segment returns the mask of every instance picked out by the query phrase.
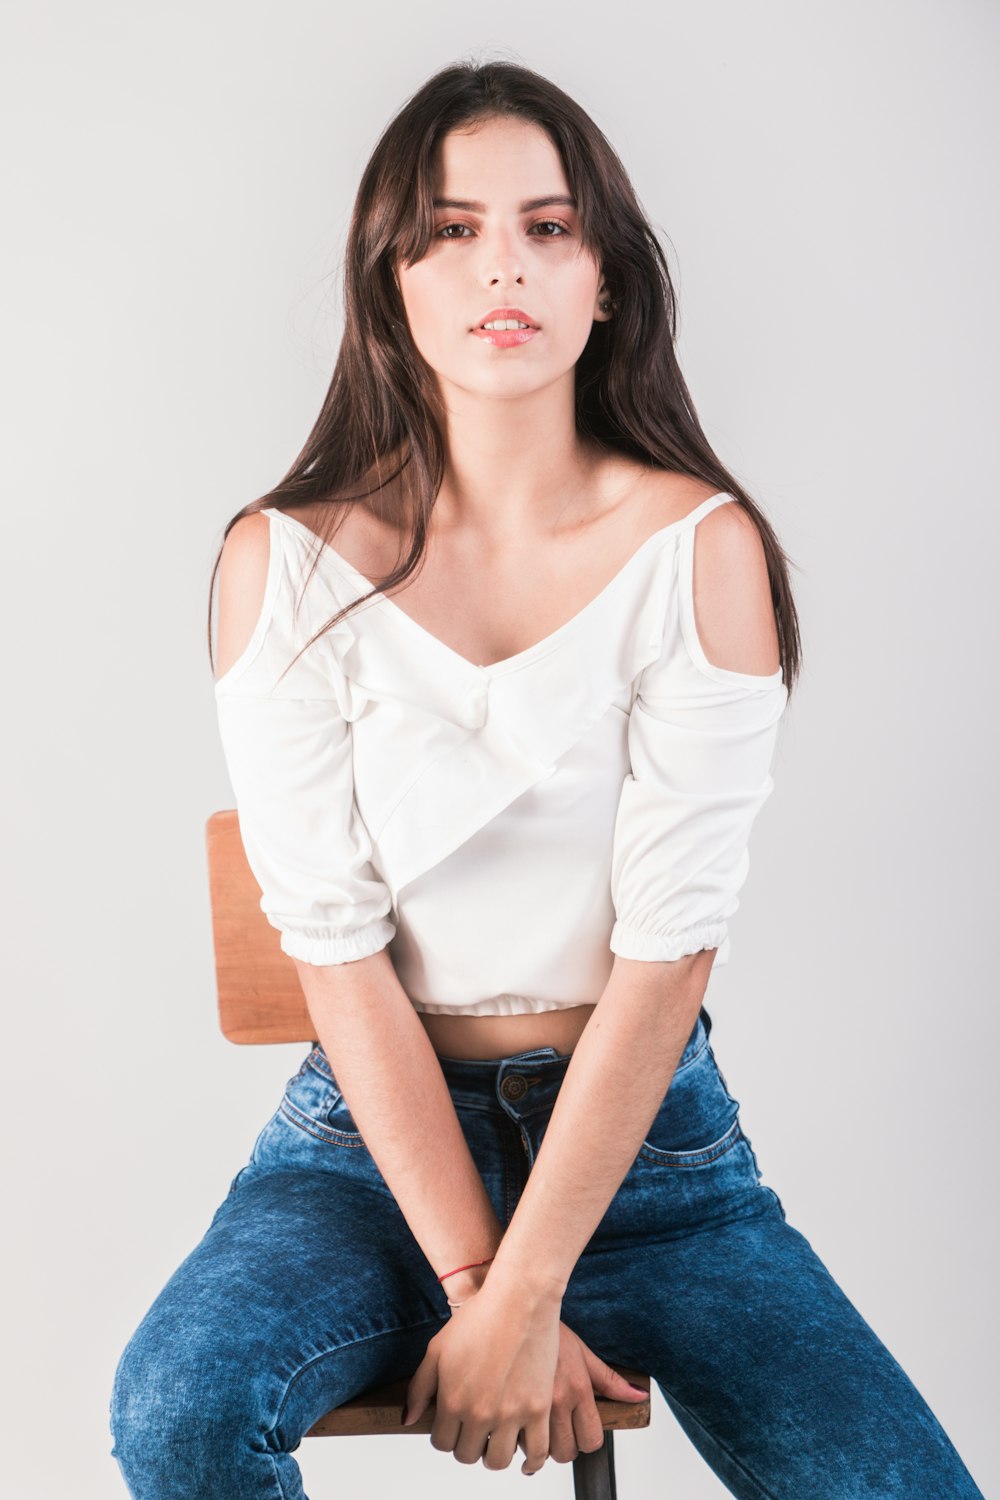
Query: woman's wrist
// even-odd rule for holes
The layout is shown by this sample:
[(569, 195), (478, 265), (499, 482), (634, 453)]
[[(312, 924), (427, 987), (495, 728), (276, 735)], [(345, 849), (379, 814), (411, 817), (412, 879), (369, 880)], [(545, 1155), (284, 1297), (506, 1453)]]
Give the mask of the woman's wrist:
[(462, 1302), (480, 1290), (485, 1282), (490, 1268), (489, 1264), (467, 1268), (447, 1276), (441, 1283), (449, 1302)]
[(512, 1268), (500, 1257), (493, 1256), (487, 1263), (467, 1267), (446, 1276), (441, 1283), (450, 1304), (462, 1303), (484, 1289), (489, 1282), (498, 1296), (505, 1292), (521, 1302), (526, 1300), (539, 1308), (543, 1306), (561, 1307), (565, 1291), (565, 1282), (553, 1273), (541, 1270), (537, 1266)]
[(510, 1264), (499, 1256), (491, 1268), (491, 1286), (496, 1294), (512, 1296), (522, 1303), (528, 1301), (535, 1307), (540, 1309), (544, 1307), (560, 1308), (565, 1294), (566, 1283), (553, 1273), (539, 1269), (537, 1265), (519, 1267)]

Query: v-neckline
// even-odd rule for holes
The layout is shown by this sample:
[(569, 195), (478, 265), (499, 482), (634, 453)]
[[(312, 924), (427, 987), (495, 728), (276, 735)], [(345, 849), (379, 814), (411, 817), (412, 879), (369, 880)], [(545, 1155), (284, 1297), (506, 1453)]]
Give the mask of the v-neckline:
[(529, 647), (490, 664), (476, 664), (442, 640), (406, 612), (332, 546), (298, 519), (275, 507), (263, 507), (263, 513), (277, 516), (320, 546), (320, 557), (326, 556), (335, 568), (351, 580), (363, 585), (367, 593), (374, 590), (373, 602), (379, 602), (387, 612), (386, 617), (401, 622), (401, 627), (415, 633), (453, 662), (481, 677), (491, 677), (514, 671), (557, 648), (564, 637), (580, 626), (606, 597), (627, 575), (636, 563), (658, 542), (692, 522), (722, 498), (734, 499), (728, 492), (719, 491), (702, 501), (685, 516), (657, 530), (644, 540), (602, 589), (564, 623)]

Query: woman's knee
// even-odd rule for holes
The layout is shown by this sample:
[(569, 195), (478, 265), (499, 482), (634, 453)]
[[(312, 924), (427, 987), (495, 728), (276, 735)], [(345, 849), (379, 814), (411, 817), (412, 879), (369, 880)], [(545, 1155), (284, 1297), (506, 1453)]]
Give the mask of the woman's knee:
[(206, 1343), (180, 1329), (170, 1329), (148, 1317), (129, 1341), (116, 1367), (109, 1408), (113, 1455), (133, 1492), (166, 1497), (211, 1495), (220, 1475), (231, 1473), (247, 1461), (254, 1446), (260, 1452), (264, 1424), (256, 1411), (249, 1362)]

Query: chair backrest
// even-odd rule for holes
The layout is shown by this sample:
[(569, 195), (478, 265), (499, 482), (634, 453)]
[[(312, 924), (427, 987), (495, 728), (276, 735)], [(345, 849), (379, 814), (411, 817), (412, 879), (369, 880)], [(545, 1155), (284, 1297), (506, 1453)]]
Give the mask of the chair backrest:
[(270, 925), (260, 908), (261, 891), (246, 860), (236, 810), (220, 810), (210, 816), (205, 827), (220, 1028), (229, 1041), (240, 1044), (264, 1044), (314, 1040), (314, 1028), (293, 961), (280, 948), (280, 933)]

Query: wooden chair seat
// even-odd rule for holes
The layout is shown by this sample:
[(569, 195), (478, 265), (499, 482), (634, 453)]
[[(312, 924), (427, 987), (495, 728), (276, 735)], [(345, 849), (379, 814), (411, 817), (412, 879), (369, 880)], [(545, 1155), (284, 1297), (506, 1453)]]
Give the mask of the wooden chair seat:
[[(205, 825), (219, 1020), (223, 1035), (235, 1044), (250, 1045), (314, 1040), (314, 1028), (293, 961), (280, 950), (279, 934), (265, 919), (259, 905), (261, 893), (246, 860), (235, 809), (213, 813)], [(430, 1434), (434, 1418), (433, 1403), (413, 1425), (404, 1428), (399, 1419), (409, 1383), (409, 1377), (371, 1388), (328, 1412), (307, 1432), (306, 1437)], [(648, 1393), (646, 1401), (631, 1403), (595, 1398), (604, 1431), (604, 1446), (591, 1453), (582, 1453), (572, 1462), (575, 1500), (616, 1500), (613, 1431), (649, 1426), (651, 1411)], [(649, 1375), (626, 1367), (612, 1365), (633, 1384), (650, 1389)]]
[[(333, 1409), (318, 1421), (305, 1435), (312, 1437), (364, 1435), (385, 1435), (430, 1434), (435, 1413), (433, 1402), (417, 1421), (406, 1427), (401, 1426), (400, 1417), (409, 1382), (408, 1377), (373, 1388)], [(619, 1402), (600, 1397), (595, 1399), (604, 1430), (604, 1442), (601, 1448), (588, 1453), (580, 1453), (572, 1463), (575, 1500), (616, 1500), (613, 1435), (616, 1430), (648, 1427), (650, 1422), (650, 1401), (648, 1396), (643, 1402)], [(643, 1373), (624, 1366), (612, 1365), (625, 1378), (649, 1391), (649, 1377)]]

